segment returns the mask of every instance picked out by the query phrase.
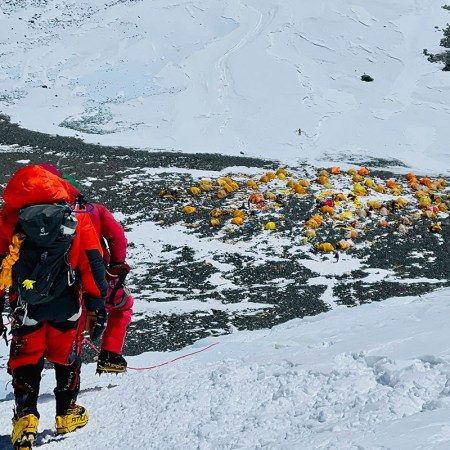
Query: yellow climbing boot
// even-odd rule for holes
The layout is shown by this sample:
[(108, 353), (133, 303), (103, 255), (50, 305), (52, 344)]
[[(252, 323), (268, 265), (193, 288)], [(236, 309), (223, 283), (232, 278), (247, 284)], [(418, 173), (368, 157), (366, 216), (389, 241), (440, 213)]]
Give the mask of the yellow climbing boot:
[(97, 364), (97, 368), (96, 373), (100, 375), (103, 373), (114, 373), (116, 374), (126, 372), (127, 366), (127, 362), (122, 355), (115, 353), (111, 351), (101, 350), (98, 359)]
[(33, 414), (28, 414), (21, 417), (13, 417), (12, 421), (13, 425), (13, 429), (11, 439), (13, 445), (15, 449), (22, 450), (27, 449), (31, 449), (33, 445), (36, 438), (37, 433), (37, 429), (39, 420), (37, 416)]
[(57, 434), (63, 434), (71, 432), (86, 425), (88, 421), (88, 411), (82, 406), (72, 403), (68, 409), (65, 415), (56, 415), (56, 430)]

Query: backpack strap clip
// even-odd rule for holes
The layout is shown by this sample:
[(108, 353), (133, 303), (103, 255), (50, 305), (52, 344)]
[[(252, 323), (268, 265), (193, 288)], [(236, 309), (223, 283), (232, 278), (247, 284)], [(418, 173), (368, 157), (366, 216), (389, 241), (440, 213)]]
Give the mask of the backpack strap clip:
[(75, 272), (69, 262), (68, 265), (68, 286), (72, 286), (74, 285), (76, 281), (76, 277)]

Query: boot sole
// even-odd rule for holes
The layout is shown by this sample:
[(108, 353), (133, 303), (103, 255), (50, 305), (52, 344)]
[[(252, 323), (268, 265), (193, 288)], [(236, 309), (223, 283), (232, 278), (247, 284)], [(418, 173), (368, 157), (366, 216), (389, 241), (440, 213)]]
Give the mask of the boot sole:
[(14, 446), (14, 450), (28, 450), (32, 449), (36, 439), (36, 434), (34, 433), (25, 433), (22, 437), (21, 441), (16, 443)]
[(126, 366), (122, 366), (114, 364), (107, 363), (103, 365), (102, 363), (98, 363), (96, 372), (97, 374), (108, 373), (123, 373), (127, 370)]

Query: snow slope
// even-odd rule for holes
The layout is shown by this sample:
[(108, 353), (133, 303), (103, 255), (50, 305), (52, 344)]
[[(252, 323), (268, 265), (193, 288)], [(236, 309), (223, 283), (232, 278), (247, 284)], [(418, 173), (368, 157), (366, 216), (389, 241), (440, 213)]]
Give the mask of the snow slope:
[[(316, 163), (373, 157), (396, 158), (415, 169), (447, 173), (450, 130), (448, 126), (450, 97), (448, 78), (439, 65), (429, 63), (422, 53), (424, 47), (436, 52), (449, 15), (441, 7), (444, 2), (397, 0), (360, 0), (299, 2), (295, 0), (196, 0), (184, 2), (170, 0), (144, 1), (129, 0), (76, 2), (65, 0), (24, 0), (0, 4), (0, 109), (26, 128), (52, 133), (81, 136), (85, 141), (152, 149), (164, 148), (190, 152), (216, 152), (271, 157), (290, 163), (305, 161)], [(365, 83), (359, 79), (364, 73), (372, 76), (375, 82)]]
[[(268, 330), (236, 333), (216, 339), (210, 338), (182, 351), (172, 353), (148, 353), (128, 359), (130, 366), (141, 368), (159, 364), (201, 350), (214, 343), (218, 344), (202, 352), (145, 372), (131, 370), (124, 376), (94, 376), (94, 364), (83, 367), (80, 402), (90, 409), (91, 418), (87, 427), (61, 440), (52, 436), (54, 409), (52, 394), (54, 375), (52, 370), (46, 370), (43, 378), (40, 403), (41, 423), (40, 448), (82, 450), (94, 448), (116, 448), (118, 443), (129, 449), (148, 448), (162, 450), (185, 449), (264, 449), (403, 450), (448, 449), (450, 445), (450, 334), (448, 323), (450, 312), (450, 289), (420, 298), (395, 299), (349, 309), (343, 308), (309, 318), (295, 320)], [(0, 448), (7, 448), (12, 402), (11, 385), (7, 384), (0, 401)], [(9, 378), (3, 369), (0, 373), (1, 384), (5, 384)]]

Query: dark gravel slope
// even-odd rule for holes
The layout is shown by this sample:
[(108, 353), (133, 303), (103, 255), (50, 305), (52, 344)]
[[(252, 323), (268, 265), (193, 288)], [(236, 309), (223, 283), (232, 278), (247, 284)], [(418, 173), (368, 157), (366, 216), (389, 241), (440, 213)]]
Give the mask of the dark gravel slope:
[[(363, 267), (348, 274), (324, 276), (321, 283), (309, 284), (308, 280), (318, 275), (299, 263), (299, 259), (317, 258), (313, 245), (301, 255), (292, 253), (292, 244), (301, 244), (304, 219), (318, 211), (314, 196), (304, 197), (286, 196), (277, 214), (284, 216), (278, 232), (291, 243), (282, 242), (276, 258), (263, 264), (254, 264), (255, 260), (230, 253), (221, 255), (219, 262), (235, 267), (228, 277), (240, 289), (216, 290), (207, 282), (215, 269), (207, 264), (195, 264), (197, 258), (189, 246), (177, 249), (167, 247), (165, 251), (178, 251), (178, 257), (149, 266), (145, 275), (131, 276), (130, 283), (136, 299), (165, 302), (181, 298), (201, 300), (212, 297), (224, 304), (246, 302), (265, 303), (271, 306), (253, 313), (211, 309), (207, 314), (203, 311), (181, 314), (156, 314), (151, 317), (141, 317), (132, 323), (124, 354), (135, 354), (149, 350), (163, 350), (179, 348), (206, 336), (227, 333), (235, 327), (239, 329), (256, 329), (270, 327), (294, 318), (326, 311), (330, 307), (320, 299), (330, 285), (337, 303), (351, 306), (395, 296), (418, 295), (449, 285), (449, 229), (446, 219), (442, 221), (443, 229), (438, 235), (428, 231), (430, 221), (420, 218), (415, 221), (410, 233), (406, 235), (375, 227), (376, 220), (369, 221), (365, 231), (366, 246), (356, 248), (348, 252), (364, 261)], [(65, 171), (71, 172), (86, 188), (89, 197), (125, 215), (124, 226), (131, 228), (142, 221), (153, 221), (165, 226), (181, 222), (194, 225), (189, 232), (198, 237), (212, 237), (216, 231), (208, 226), (209, 211), (214, 205), (214, 197), (208, 199), (208, 208), (203, 208), (195, 219), (186, 218), (179, 212), (183, 201), (171, 202), (159, 197), (163, 178), (168, 185), (189, 186), (195, 181), (188, 173), (172, 173), (170, 168), (175, 167), (199, 170), (220, 170), (234, 166), (259, 168), (263, 171), (276, 168), (275, 162), (251, 158), (206, 154), (189, 155), (162, 151), (147, 152), (124, 148), (102, 147), (85, 143), (78, 139), (47, 135), (23, 129), (2, 117), (0, 121), (0, 145), (7, 145), (10, 150), (0, 152), (0, 184), (3, 188), (13, 173), (24, 165), (24, 160), (30, 163), (50, 163)], [(236, 245), (251, 240), (259, 233), (262, 245), (265, 239), (256, 216), (232, 235)], [(322, 239), (335, 242), (344, 237), (343, 230), (330, 227), (323, 231)], [(375, 282), (369, 278), (371, 268), (391, 271), (394, 275)], [(146, 176), (142, 168), (168, 168), (156, 177)], [(386, 170), (374, 171), (370, 175), (386, 179), (397, 175)], [(136, 183), (121, 184), (124, 176), (136, 176)], [(295, 280), (280, 288), (277, 280), (284, 278)], [(143, 294), (143, 292), (163, 292), (160, 298)], [(380, 166), (375, 159), (372, 164)]]

